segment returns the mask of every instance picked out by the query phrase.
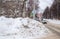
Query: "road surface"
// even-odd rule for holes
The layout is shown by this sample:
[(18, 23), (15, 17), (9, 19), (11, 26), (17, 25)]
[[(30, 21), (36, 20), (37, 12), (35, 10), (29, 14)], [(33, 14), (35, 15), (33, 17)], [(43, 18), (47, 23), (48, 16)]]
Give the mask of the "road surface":
[(47, 27), (52, 33), (53, 34), (43, 38), (41, 39), (60, 39), (60, 24), (58, 25), (59, 24), (55, 24), (48, 22), (46, 23), (48, 24), (44, 24), (46, 28)]

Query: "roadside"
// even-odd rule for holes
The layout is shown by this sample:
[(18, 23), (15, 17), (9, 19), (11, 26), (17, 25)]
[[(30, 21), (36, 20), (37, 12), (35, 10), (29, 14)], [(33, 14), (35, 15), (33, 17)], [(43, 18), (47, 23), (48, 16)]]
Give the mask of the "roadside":
[(47, 22), (47, 24), (44, 24), (46, 28), (47, 27), (52, 33), (52, 35), (42, 38), (43, 39), (60, 39), (60, 25), (59, 24), (55, 24), (50, 22)]

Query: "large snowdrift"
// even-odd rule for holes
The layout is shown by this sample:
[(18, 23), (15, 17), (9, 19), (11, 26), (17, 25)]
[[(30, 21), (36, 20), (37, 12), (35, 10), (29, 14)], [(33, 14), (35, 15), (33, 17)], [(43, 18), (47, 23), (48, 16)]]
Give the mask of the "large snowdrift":
[(1, 18), (0, 16), (0, 39), (34, 39), (42, 37), (48, 35), (50, 31), (41, 23), (32, 19), (26, 18), (6, 18), (2, 16)]

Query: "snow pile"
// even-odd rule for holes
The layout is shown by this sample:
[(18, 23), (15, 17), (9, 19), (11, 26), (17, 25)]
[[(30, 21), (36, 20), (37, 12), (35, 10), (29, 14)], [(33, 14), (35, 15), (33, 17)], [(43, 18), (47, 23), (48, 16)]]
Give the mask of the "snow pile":
[(60, 20), (58, 20), (52, 19), (54, 20), (50, 19), (46, 19), (48, 22), (56, 24), (60, 24)]
[(42, 37), (47, 35), (48, 33), (49, 35), (49, 30), (42, 24), (39, 22), (32, 19), (26, 18), (14, 18), (16, 19), (10, 18), (0, 17), (0, 39), (33, 39)]

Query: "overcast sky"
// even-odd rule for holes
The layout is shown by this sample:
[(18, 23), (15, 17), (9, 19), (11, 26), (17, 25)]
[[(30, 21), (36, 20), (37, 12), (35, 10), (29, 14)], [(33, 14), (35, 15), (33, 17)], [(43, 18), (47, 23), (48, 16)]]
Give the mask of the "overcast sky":
[(39, 4), (40, 8), (39, 12), (43, 13), (43, 12), (47, 6), (50, 7), (51, 7), (52, 4), (54, 0), (39, 0)]

